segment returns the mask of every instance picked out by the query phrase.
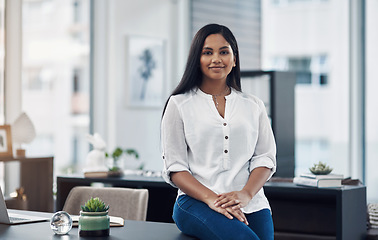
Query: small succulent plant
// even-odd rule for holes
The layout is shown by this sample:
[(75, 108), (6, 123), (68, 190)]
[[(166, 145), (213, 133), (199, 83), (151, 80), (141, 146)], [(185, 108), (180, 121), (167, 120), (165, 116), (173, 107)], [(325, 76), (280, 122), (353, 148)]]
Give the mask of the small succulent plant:
[(312, 173), (316, 175), (324, 175), (328, 174), (332, 172), (333, 168), (331, 168), (324, 163), (320, 161), (318, 164), (314, 164), (314, 166), (308, 169), (312, 172), (310, 173)]
[(92, 198), (87, 201), (84, 206), (81, 206), (82, 211), (85, 212), (104, 212), (108, 210), (109, 208), (109, 206), (105, 204), (102, 200), (97, 197), (93, 198)]

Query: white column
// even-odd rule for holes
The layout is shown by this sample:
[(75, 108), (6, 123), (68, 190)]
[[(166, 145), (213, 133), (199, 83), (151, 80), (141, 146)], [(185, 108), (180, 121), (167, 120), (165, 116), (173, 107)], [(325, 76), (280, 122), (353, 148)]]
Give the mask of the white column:
[(108, 119), (108, 103), (107, 99), (108, 93), (108, 53), (108, 5), (108, 1), (96, 0), (92, 0), (92, 15), (92, 29), (91, 38), (92, 70), (91, 106), (92, 116), (91, 116), (93, 131), (99, 133), (106, 142), (109, 140), (107, 125)]
[(6, 0), (5, 7), (5, 30), (6, 28), (5, 40), (6, 47), (5, 60), (5, 122), (9, 124), (15, 120), (21, 112), (22, 107), (21, 88), (21, 80), (22, 58), (22, 0)]
[(176, 87), (182, 76), (184, 72), (187, 59), (192, 38), (191, 33), (191, 0), (180, 0), (178, 3), (178, 12), (177, 16), (178, 21), (177, 26), (177, 43), (178, 41), (177, 48), (177, 61), (171, 61), (177, 63), (176, 70), (176, 76), (173, 77), (172, 82), (173, 85), (169, 93)]
[[(4, 81), (5, 89), (4, 93), (5, 101), (5, 123), (10, 124), (16, 119), (21, 112), (22, 108), (22, 92), (21, 81), (22, 59), (22, 0), (6, 0), (5, 5), (5, 28), (6, 32), (5, 37), (5, 76)], [(5, 189), (3, 190), (6, 195), (13, 191), (19, 187), (19, 163), (7, 163), (5, 167), (4, 179), (5, 181)]]
[(365, 178), (365, 121), (365, 19), (365, 0), (350, 0), (349, 10), (350, 12), (350, 86), (350, 146), (350, 174), (352, 178), (357, 178), (364, 182)]
[(108, 149), (114, 149), (117, 145), (117, 114), (118, 110), (117, 105), (117, 88), (120, 86), (117, 86), (117, 80), (119, 69), (117, 69), (118, 63), (116, 62), (118, 58), (119, 50), (117, 47), (117, 40), (120, 36), (120, 34), (117, 22), (117, 16), (114, 16), (112, 13), (116, 12), (116, 8), (120, 5), (113, 1), (107, 1), (106, 15), (107, 31), (106, 39), (107, 43), (107, 55), (103, 57), (106, 59), (106, 64), (103, 66), (107, 69), (106, 78), (102, 81), (105, 81), (107, 85), (107, 99), (106, 110), (104, 113), (106, 117), (107, 143)]

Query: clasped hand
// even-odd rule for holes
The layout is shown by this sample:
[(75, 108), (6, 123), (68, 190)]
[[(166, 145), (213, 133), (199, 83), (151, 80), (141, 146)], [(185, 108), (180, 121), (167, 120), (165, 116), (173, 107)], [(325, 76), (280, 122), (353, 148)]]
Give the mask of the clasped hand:
[(210, 207), (216, 211), (223, 214), (231, 220), (234, 216), (235, 217), (241, 221), (248, 225), (249, 224), (244, 214), (241, 209), (242, 208), (246, 206), (251, 199), (252, 198), (248, 192), (244, 190), (240, 190), (242, 191), (236, 191), (225, 193), (219, 194), (213, 203)]

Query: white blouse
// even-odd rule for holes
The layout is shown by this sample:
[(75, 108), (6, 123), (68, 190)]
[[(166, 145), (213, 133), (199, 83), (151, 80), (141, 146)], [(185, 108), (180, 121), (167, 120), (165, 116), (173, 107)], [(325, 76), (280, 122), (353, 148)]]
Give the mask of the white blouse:
[[(228, 192), (241, 190), (245, 185), (252, 170), (258, 167), (266, 167), (271, 169), (271, 177), (276, 170), (276, 148), (275, 141), (269, 120), (263, 102), (255, 96), (237, 91), (233, 89), (226, 99), (225, 114), (224, 118), (217, 112), (212, 96), (198, 89), (170, 97), (161, 125), (162, 147), (162, 156), (164, 163), (163, 176), (165, 180), (173, 186), (175, 186), (170, 179), (170, 172), (188, 171), (202, 184), (218, 194)], [(246, 214), (266, 208), (271, 209), (262, 188), (243, 209)], [(184, 194), (180, 189), (178, 195)]]

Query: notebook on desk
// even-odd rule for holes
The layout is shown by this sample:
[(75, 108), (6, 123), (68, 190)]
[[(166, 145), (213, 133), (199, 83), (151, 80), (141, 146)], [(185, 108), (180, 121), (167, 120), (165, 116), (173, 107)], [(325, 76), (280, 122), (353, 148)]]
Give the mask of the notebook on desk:
[(7, 224), (19, 224), (36, 222), (47, 221), (50, 219), (48, 218), (37, 217), (33, 216), (24, 214), (9, 214), (6, 205), (2, 191), (0, 186), (0, 193), (1, 191), (0, 198), (0, 223)]

